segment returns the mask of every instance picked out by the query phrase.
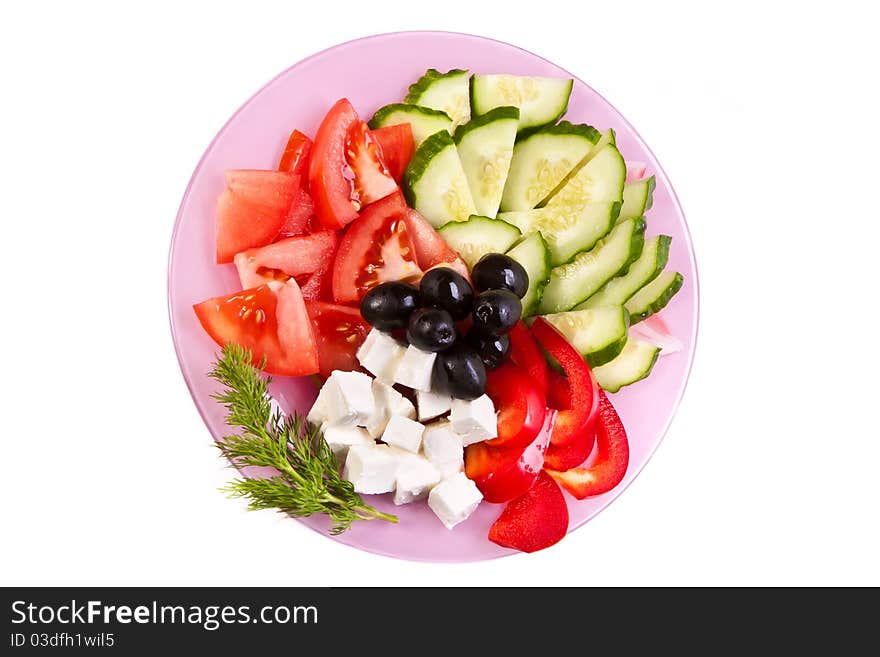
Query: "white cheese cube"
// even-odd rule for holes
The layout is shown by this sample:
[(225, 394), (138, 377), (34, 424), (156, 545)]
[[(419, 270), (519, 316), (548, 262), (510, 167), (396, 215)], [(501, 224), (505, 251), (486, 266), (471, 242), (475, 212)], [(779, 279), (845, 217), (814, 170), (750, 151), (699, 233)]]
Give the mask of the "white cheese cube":
[(327, 423), (341, 425), (363, 425), (374, 412), (375, 404), (372, 391), (372, 378), (362, 372), (346, 372), (335, 369), (325, 384), (325, 388), (330, 386), (327, 401)]
[(462, 471), (463, 467), (463, 444), (461, 436), (454, 432), (450, 422), (444, 421), (426, 426), (423, 436), (423, 451), (428, 460), (446, 476)]
[(372, 389), (374, 397), (374, 411), (364, 425), (372, 438), (379, 438), (385, 429), (390, 418), (395, 415), (413, 419), (416, 413), (413, 405), (409, 400), (396, 390), (378, 379), (373, 379)]
[(494, 405), (490, 398), (485, 394), (471, 401), (466, 401), (458, 399), (453, 399), (450, 417), (454, 430), (462, 436), (464, 446), (492, 438), (497, 437), (497, 420)]
[(324, 439), (337, 457), (337, 460), (341, 463), (345, 462), (349, 448), (355, 445), (370, 446), (374, 446), (375, 442), (369, 435), (365, 429), (354, 426), (334, 425), (330, 424), (322, 427)]
[(426, 497), (431, 489), (441, 481), (442, 477), (441, 472), (422, 456), (411, 454), (406, 454), (401, 457), (397, 474), (394, 501), (396, 505), (406, 504)]
[(433, 368), (437, 353), (422, 351), (410, 344), (399, 364), (393, 381), (417, 390), (428, 391), (430, 387)]
[(392, 382), (398, 365), (407, 349), (390, 335), (373, 328), (369, 333), (357, 352), (357, 357), (361, 365), (379, 379), (388, 382)]
[(343, 478), (351, 482), (356, 492), (366, 494), (377, 494), (391, 492), (395, 489), (396, 478), (400, 460), (399, 456), (387, 445), (377, 445), (355, 445), (349, 448), (343, 471)]
[(482, 499), (482, 495), (474, 483), (463, 473), (457, 473), (445, 479), (434, 487), (430, 492), (428, 498), (428, 505), (443, 523), (450, 530), (458, 524), (469, 517), (477, 507)]
[(392, 415), (381, 437), (382, 441), (388, 444), (405, 450), (415, 454), (419, 452), (421, 446), (424, 427), (421, 423), (399, 415)]
[(307, 415), (307, 420), (311, 423), (319, 426), (328, 421), (329, 404), (330, 397), (337, 393), (333, 389), (335, 386), (335, 382), (326, 381), (321, 388), (313, 405)]
[(418, 419), (422, 422), (433, 419), (446, 413), (451, 409), (452, 400), (451, 396), (441, 393), (437, 393), (430, 391), (417, 390), (416, 396), (418, 409)]

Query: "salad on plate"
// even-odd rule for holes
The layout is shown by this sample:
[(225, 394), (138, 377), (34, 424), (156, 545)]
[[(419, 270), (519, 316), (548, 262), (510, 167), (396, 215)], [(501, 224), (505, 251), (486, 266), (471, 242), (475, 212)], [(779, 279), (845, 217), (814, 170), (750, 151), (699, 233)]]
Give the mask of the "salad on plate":
[[(395, 505), (426, 504), (448, 530), (466, 522), (480, 503), (500, 506), (486, 539), (528, 553), (553, 545), (568, 533), (568, 503), (609, 492), (624, 479), (630, 458), (626, 432), (609, 395), (648, 377), (662, 355), (681, 348), (658, 314), (683, 286), (683, 275), (666, 268), (671, 237), (647, 230), (655, 182), (644, 163), (626, 161), (613, 134), (566, 116), (572, 79), (429, 70), (399, 99), (375, 110), (367, 122), (345, 97), (335, 102), (318, 126), (299, 126), (291, 133), (276, 170), (228, 169), (216, 209), (216, 263), (237, 270), (241, 290), (194, 304), (202, 328), (222, 349), (210, 375), (223, 386), (215, 398), (227, 408), (227, 423), (239, 429), (217, 444), (234, 465), (270, 467), (259, 476), (237, 478), (227, 489), (256, 509), (273, 508), (297, 516), (328, 514), (335, 534), (360, 520), (397, 522), (395, 516), (372, 507), (369, 496), (390, 495)], [(267, 392), (270, 377), (313, 377), (319, 389), (313, 405), (305, 414), (281, 409)]]

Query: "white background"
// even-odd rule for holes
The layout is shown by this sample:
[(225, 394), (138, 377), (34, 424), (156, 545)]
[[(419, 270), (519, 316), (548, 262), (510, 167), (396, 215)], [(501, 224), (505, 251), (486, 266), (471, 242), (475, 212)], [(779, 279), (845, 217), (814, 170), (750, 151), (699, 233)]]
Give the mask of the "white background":
[[(385, 2), (377, 3), (173, 3), (4, 3), (0, 15), (0, 163), (2, 266), (2, 439), (0, 584), (181, 585), (880, 584), (878, 316), (878, 41), (868, 3), (779, 3), (561, 2), (539, 5), (535, 16), (524, 2)], [(667, 169), (689, 218), (701, 273), (702, 323), (691, 383), (668, 436), (643, 474), (609, 509), (550, 551), (484, 563), (451, 566), (408, 563), (366, 554), (335, 543), (271, 512), (249, 513), (216, 490), (228, 478), (184, 385), (173, 351), (165, 306), (167, 249), (179, 200), (200, 154), (233, 111), (272, 76), (315, 51), (358, 36), (402, 29), (446, 29), (482, 34), (523, 46), (572, 71), (602, 93), (633, 123)]]

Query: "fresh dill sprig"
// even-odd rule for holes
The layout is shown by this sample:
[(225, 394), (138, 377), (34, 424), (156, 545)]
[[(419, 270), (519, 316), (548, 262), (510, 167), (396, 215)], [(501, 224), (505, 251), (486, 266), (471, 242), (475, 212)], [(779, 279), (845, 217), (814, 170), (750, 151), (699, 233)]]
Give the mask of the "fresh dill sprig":
[(345, 531), (354, 521), (380, 519), (397, 523), (397, 516), (381, 512), (366, 504), (350, 483), (340, 477), (338, 461), (319, 431), (296, 412), (285, 419), (280, 410), (273, 411), (267, 389), (271, 379), (260, 374), (265, 362), (258, 368), (251, 365), (251, 353), (237, 344), (230, 343), (225, 346), (209, 375), (224, 386), (225, 390), (212, 396), (227, 408), (226, 424), (241, 428), (241, 433), (226, 436), (217, 445), (221, 452), (235, 466), (258, 466), (275, 468), (278, 474), (269, 478), (237, 478), (222, 489), (231, 496), (248, 499), (250, 510), (273, 509), (298, 517), (326, 513), (333, 523), (330, 533), (335, 535)]

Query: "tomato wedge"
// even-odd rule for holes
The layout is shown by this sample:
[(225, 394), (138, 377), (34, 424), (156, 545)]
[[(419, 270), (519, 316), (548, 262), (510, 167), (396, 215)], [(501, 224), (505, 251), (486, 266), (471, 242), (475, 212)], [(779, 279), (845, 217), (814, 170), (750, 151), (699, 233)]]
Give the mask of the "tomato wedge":
[(385, 127), (370, 131), (380, 150), (382, 159), (392, 177), (397, 183), (401, 182), (404, 172), (410, 161), (415, 149), (415, 145), (411, 125), (407, 123)]
[(450, 248), (446, 242), (422, 215), (413, 209), (408, 209), (404, 218), (415, 248), (416, 260), (420, 268), (424, 271), (439, 266), (450, 267), (457, 271), (469, 280), (469, 272), (467, 266), (454, 250)]
[(370, 329), (357, 308), (316, 301), (306, 301), (306, 308), (315, 333), (320, 375), (325, 378), (334, 370), (352, 371), (360, 368), (356, 355), (357, 350), (363, 342)]
[(312, 275), (327, 268), (327, 263), (332, 261), (337, 247), (337, 238), (334, 231), (323, 231), (315, 234), (283, 239), (261, 248), (247, 250), (235, 255), (234, 260), (243, 290), (275, 280), (283, 282), (294, 277), (300, 285), (305, 285)]
[(330, 110), (323, 120), (316, 134), (309, 160), (309, 186), (317, 218), (326, 229), (338, 229), (354, 221), (363, 206), (387, 196), (396, 190), (397, 186), (381, 159), (378, 148), (364, 122), (360, 120), (348, 99), (340, 99)]
[(500, 503), (514, 499), (527, 491), (535, 481), (544, 463), (544, 454), (550, 439), (555, 414), (551, 412), (546, 415), (542, 429), (530, 444), (524, 447), (493, 447), (483, 442), (474, 443), (465, 448), (465, 473), (477, 486), (487, 502)]
[(531, 327), (532, 334), (541, 344), (560, 364), (568, 378), (570, 393), (570, 404), (568, 408), (559, 412), (551, 441), (552, 444), (565, 445), (575, 438), (580, 432), (588, 430), (595, 418), (598, 405), (598, 386), (589, 367), (580, 355), (556, 329), (540, 316)]
[(258, 364), (265, 358), (267, 373), (288, 376), (300, 376), (318, 373), (318, 358), (313, 331), (300, 290), (296, 282), (291, 280), (286, 283), (274, 282), (225, 296), (209, 299), (194, 306), (194, 311), (205, 330), (218, 345), (222, 346), (232, 341), (251, 351), (253, 363)]
[(312, 141), (303, 133), (295, 129), (290, 135), (278, 167), (279, 171), (288, 171), (294, 173), (298, 173), (305, 174), (304, 180), (307, 179), (309, 155), (312, 147)]
[(413, 281), (419, 280), (423, 272), (415, 260), (415, 251), (405, 218), (406, 206), (401, 193), (395, 193), (367, 207), (356, 221), (349, 226), (342, 239), (335, 259), (332, 286), (334, 299), (339, 303), (357, 303), (366, 292), (382, 282), (402, 280)]
[(236, 253), (251, 248), (263, 246), (273, 241), (278, 235), (286, 221), (286, 210), (274, 209), (248, 201), (227, 189), (218, 197), (216, 213), (216, 263), (221, 264), (232, 262)]
[(492, 400), (497, 411), (497, 437), (484, 441), (489, 445), (495, 447), (507, 446), (512, 448), (523, 447), (533, 441), (543, 426), (546, 410), (546, 399), (544, 391), (538, 387), (525, 371), (511, 364), (507, 363), (489, 372), (487, 378), (486, 393)]

